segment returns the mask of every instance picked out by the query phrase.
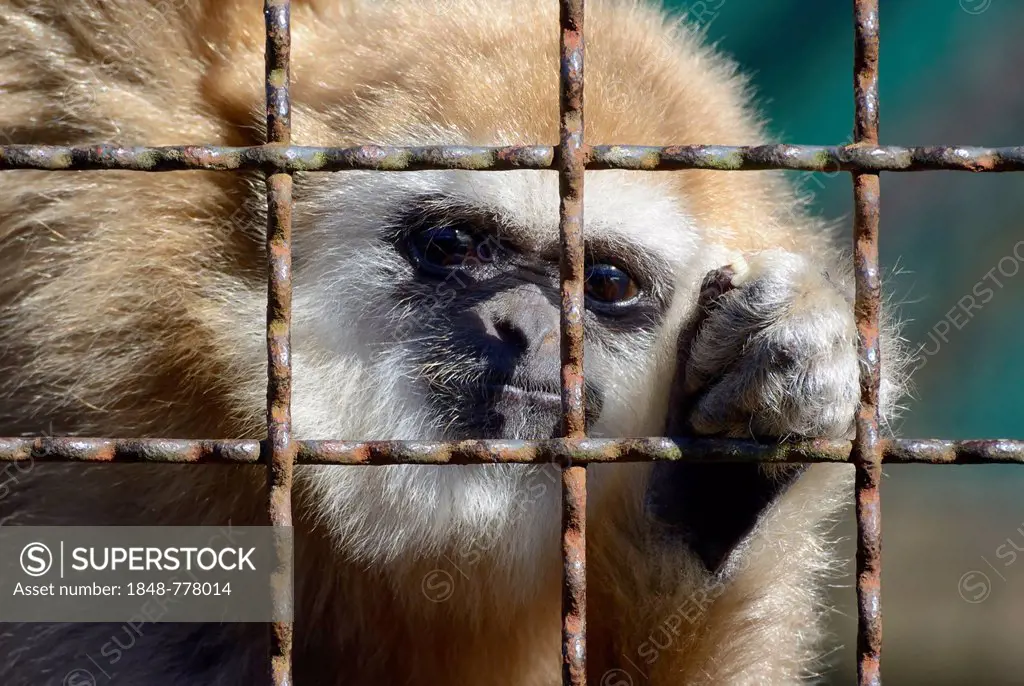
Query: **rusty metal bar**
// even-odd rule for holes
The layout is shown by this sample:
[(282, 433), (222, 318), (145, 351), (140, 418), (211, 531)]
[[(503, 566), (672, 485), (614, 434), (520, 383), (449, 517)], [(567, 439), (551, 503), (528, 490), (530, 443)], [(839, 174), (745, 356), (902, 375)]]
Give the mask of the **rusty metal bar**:
[[(851, 463), (851, 441), (817, 440), (764, 445), (746, 440), (686, 437), (653, 437), (625, 439), (553, 439), (534, 441), (487, 440), (454, 442), (397, 442), (293, 441), (296, 453), (295, 464), (367, 466), (401, 464), (457, 465), (511, 463), (575, 465), (597, 463), (663, 461), (714, 461), (760, 463)], [(174, 464), (265, 464), (270, 449), (266, 441), (246, 440), (211, 440), (20, 437), (0, 439), (0, 462), (86, 462)], [(959, 465), (1024, 464), (1024, 440), (998, 440), (884, 439), (879, 442), (885, 464)]]
[[(268, 265), (268, 298), (266, 331), (268, 362), (267, 419), (268, 510), (271, 524), (276, 527), (292, 527), (292, 504), (291, 499), (294, 453), (291, 435), (291, 366), (290, 335), (292, 307), (291, 242), (292, 218), (292, 177), (290, 173), (275, 170), (267, 173), (268, 220), (266, 241)], [(265, 0), (264, 11), (266, 34), (265, 70), (267, 140), (269, 146), (290, 144), (291, 131), (290, 76), (290, 0)], [(273, 686), (289, 686), (292, 682), (293, 622), (279, 621), (270, 625), (270, 676)], [(272, 579), (275, 607), (279, 609), (278, 616), (289, 613), (279, 611), (292, 604), (293, 578), (290, 562), (293, 551), (281, 549)]]
[[(557, 158), (560, 199), (559, 223), (561, 248), (560, 261), (561, 294), (560, 337), (561, 357), (561, 394), (563, 414), (563, 435), (571, 440), (585, 436), (585, 410), (583, 362), (584, 268), (584, 184), (586, 151), (584, 145), (584, 0), (560, 0), (560, 141)], [(564, 686), (583, 686), (586, 682), (586, 467), (570, 463), (563, 466), (561, 494), (562, 501), (561, 538), (563, 567), (562, 580), (562, 681)]]
[[(882, 447), (879, 435), (879, 392), (881, 375), (879, 337), (881, 291), (878, 258), (880, 206), (880, 180), (878, 172), (857, 172), (853, 176), (855, 203), (854, 239), (854, 261), (856, 280), (855, 310), (858, 334), (858, 350), (861, 362), (861, 401), (856, 420), (856, 435), (851, 456), (856, 466), (855, 487), (857, 531), (856, 586), (858, 609), (858, 682), (860, 686), (881, 686), (880, 657), (882, 637), (882, 619), (880, 597), (882, 531), (879, 488), (881, 477)], [(878, 64), (879, 60), (879, 0), (854, 0), (855, 44), (854, 83), (855, 107), (854, 145), (877, 145), (879, 138)]]
[[(0, 145), (0, 170), (24, 169), (47, 170), (126, 170), (152, 172), (194, 170), (234, 171), (239, 170), (263, 170), (267, 172), (336, 171), (354, 170), (409, 171), (433, 169), (457, 169), (487, 171), (526, 169), (558, 169), (555, 146), (468, 147), (464, 146), (425, 146), (399, 147), (367, 146), (340, 148), (273, 145), (244, 147), (194, 146), (146, 147), (93, 146), (85, 148), (31, 145)], [(1024, 146), (996, 148), (960, 146), (906, 147), (856, 143), (842, 146), (819, 146), (780, 144), (752, 146), (685, 145), (664, 147), (603, 145), (580, 146), (587, 169), (619, 169), (657, 171), (696, 169), (730, 171), (781, 170), (836, 172), (896, 172), (941, 171), (1000, 172), (1024, 171)]]

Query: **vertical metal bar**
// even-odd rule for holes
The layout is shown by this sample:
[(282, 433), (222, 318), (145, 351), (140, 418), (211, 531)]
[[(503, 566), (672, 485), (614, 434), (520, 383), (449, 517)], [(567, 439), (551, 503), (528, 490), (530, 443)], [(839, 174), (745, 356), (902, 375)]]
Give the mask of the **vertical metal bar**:
[[(559, 172), (561, 260), (561, 386), (564, 436), (581, 438), (585, 433), (583, 359), (584, 266), (583, 213), (585, 151), (583, 139), (583, 118), (584, 0), (560, 0), (561, 55), (560, 64), (560, 123)], [(563, 685), (579, 686), (586, 683), (585, 637), (586, 568), (585, 549), (586, 467), (568, 465), (562, 471), (562, 520), (561, 532), (563, 563), (562, 632)]]
[[(276, 527), (290, 527), (292, 523), (291, 495), (294, 448), (291, 438), (291, 370), (290, 337), (292, 294), (291, 264), (292, 178), (289, 173), (272, 173), (266, 177), (268, 204), (267, 249), (269, 271), (267, 323), (268, 379), (267, 406), (269, 461), (268, 469), (269, 513), (271, 524)], [(267, 144), (290, 144), (290, 0), (265, 0), (266, 48), (265, 64), (266, 72)], [(278, 621), (271, 624), (270, 662), (272, 683), (276, 686), (286, 686), (292, 683), (292, 664), (293, 626), (291, 622)], [(273, 579), (274, 604), (277, 611), (291, 604), (292, 578), (290, 565), (279, 564)], [(291, 560), (291, 550), (278, 550), (278, 561)]]
[[(879, 337), (880, 285), (878, 254), (880, 199), (879, 173), (855, 173), (853, 177), (855, 201), (854, 239), (856, 282), (855, 310), (858, 333), (858, 346), (861, 363), (861, 403), (857, 418), (853, 456), (856, 467), (855, 493), (858, 538), (857, 561), (858, 637), (858, 683), (862, 686), (877, 686), (881, 685), (880, 660), (882, 621), (880, 598), (881, 555), (881, 519), (879, 487), (881, 474), (881, 444), (879, 438), (879, 407), (880, 361)], [(854, 143), (878, 145), (879, 115), (878, 80), (879, 40), (879, 0), (854, 0), (855, 37), (855, 65), (854, 69), (855, 111)]]

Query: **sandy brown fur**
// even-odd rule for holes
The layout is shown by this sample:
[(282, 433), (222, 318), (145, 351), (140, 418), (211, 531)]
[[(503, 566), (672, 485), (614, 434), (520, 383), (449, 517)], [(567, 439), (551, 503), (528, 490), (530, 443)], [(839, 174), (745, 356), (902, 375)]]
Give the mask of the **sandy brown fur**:
[[(0, 399), (0, 435), (43, 433), (131, 437), (260, 438), (264, 419), (262, 179), (216, 173), (36, 172), (0, 172), (0, 261), (7, 271), (0, 288), (0, 366), (6, 379)], [(665, 544), (642, 510), (645, 466), (593, 468), (605, 487), (591, 502), (588, 634), (591, 684), (793, 684), (813, 670), (819, 645), (817, 580), (831, 562), (819, 530), (838, 506), (849, 474), (845, 468), (813, 467), (767, 515), (750, 555), (719, 584), (685, 550)], [(403, 0), (359, 3), (354, 0), (293, 0), (293, 143), (304, 145), (455, 143), (557, 143), (557, 8), (554, 0)], [(0, 0), (0, 138), (4, 142), (91, 145), (262, 144), (263, 21), (258, 0)], [(554, 684), (560, 681), (557, 532), (524, 589), (495, 588), (504, 566), (500, 552), (482, 548), (463, 579), (458, 550), (432, 559), (400, 559), (384, 573), (339, 549), (320, 523), (312, 485), (298, 492), (299, 571), (295, 662), (297, 684)], [(587, 6), (586, 138), (590, 143), (751, 145), (764, 140), (744, 84), (731, 65), (643, 4), (595, 0)], [(95, 468), (36, 465), (0, 506), (7, 523), (262, 523), (264, 472), (254, 469), (126, 466)], [(827, 237), (775, 174), (694, 171), (660, 176), (722, 256), (776, 248), (832, 258)], [(253, 683), (265, 669), (264, 627), (191, 627), (155, 626), (121, 666), (117, 683)], [(0, 629), (0, 682), (13, 685), (55, 683), (112, 630), (22, 626)], [(296, 245), (314, 249), (315, 199), (328, 182), (321, 174), (297, 178)], [(433, 604), (420, 591), (424, 576), (441, 568), (458, 581), (449, 601)], [(198, 675), (186, 670), (194, 631), (224, 660)], [(296, 438), (388, 439), (389, 435), (319, 435), (315, 423), (298, 424)], [(541, 481), (549, 496), (557, 483)]]

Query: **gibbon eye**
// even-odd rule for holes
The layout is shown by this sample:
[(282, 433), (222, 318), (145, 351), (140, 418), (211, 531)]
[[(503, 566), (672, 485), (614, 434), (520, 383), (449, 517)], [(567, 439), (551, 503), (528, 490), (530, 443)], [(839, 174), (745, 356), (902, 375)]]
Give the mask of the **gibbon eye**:
[(599, 306), (620, 306), (625, 305), (636, 299), (640, 291), (639, 287), (630, 274), (615, 265), (605, 263), (588, 265), (585, 271), (585, 280), (584, 289), (586, 297)]
[(417, 265), (428, 271), (437, 272), (447, 272), (458, 268), (475, 266), (492, 260), (491, 250), (471, 233), (453, 226), (440, 226), (428, 228), (418, 231), (410, 237), (410, 245)]

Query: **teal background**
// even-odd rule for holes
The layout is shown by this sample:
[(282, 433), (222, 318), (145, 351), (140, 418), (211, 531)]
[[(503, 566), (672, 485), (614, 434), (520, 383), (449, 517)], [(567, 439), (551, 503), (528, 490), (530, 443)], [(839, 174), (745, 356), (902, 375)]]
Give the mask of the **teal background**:
[[(976, 438), (1024, 438), (1024, 365), (1017, 351), (1024, 333), (1024, 268), (1012, 250), (1023, 239), (1024, 175), (935, 172), (882, 175), (881, 260), (887, 277), (886, 288), (907, 323), (904, 334), (915, 348), (923, 344), (931, 353), (915, 375), (915, 391), (897, 431), (907, 437)], [(887, 684), (1024, 684), (1024, 553), (1024, 497), (1024, 466), (950, 467), (888, 466), (883, 486), (884, 557), (882, 598), (885, 618), (883, 673)], [(1024, 0), (881, 0), (880, 88), (882, 145), (1024, 145)], [(698, 25), (753, 78), (762, 111), (776, 140), (804, 144), (841, 144), (850, 140), (853, 117), (852, 76), (853, 44), (852, 3), (847, 0), (716, 0), (668, 2), (666, 7)], [(853, 604), (853, 527), (848, 519), (840, 527), (847, 570), (833, 596), (835, 638), (825, 681), (836, 684), (854, 684), (855, 608)], [(852, 188), (849, 174), (792, 173), (793, 182), (814, 195), (813, 211), (852, 227)], [(969, 315), (954, 309), (946, 341), (928, 336), (994, 267), (991, 299)], [(975, 602), (984, 578), (988, 594)]]

